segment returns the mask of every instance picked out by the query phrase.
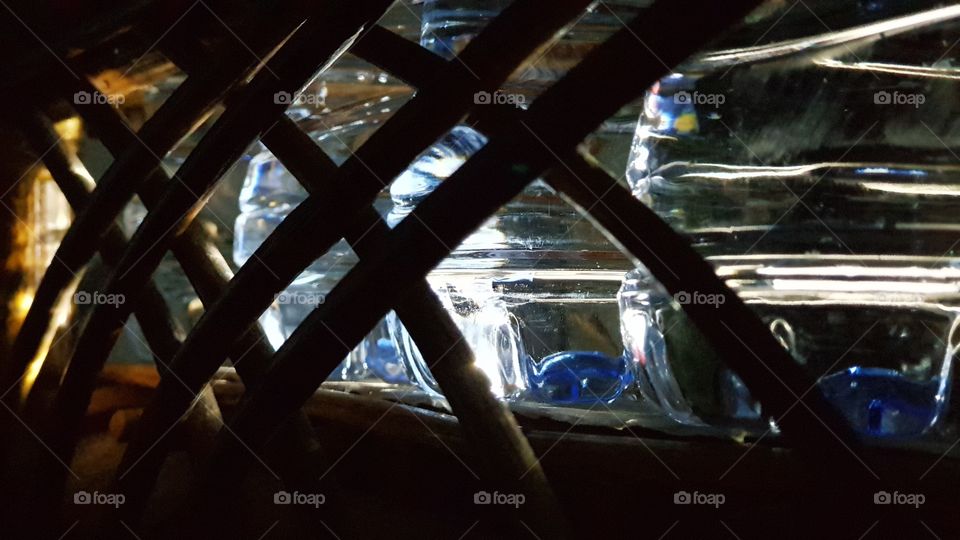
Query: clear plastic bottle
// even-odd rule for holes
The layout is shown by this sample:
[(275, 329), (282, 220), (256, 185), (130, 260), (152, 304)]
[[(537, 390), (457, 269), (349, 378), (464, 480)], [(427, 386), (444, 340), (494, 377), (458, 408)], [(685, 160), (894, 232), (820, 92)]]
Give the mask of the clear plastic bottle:
[[(648, 91), (627, 174), (635, 195), (686, 236), (757, 315), (858, 431), (873, 439), (904, 439), (954, 429), (944, 419), (949, 398), (960, 308), (960, 260), (955, 256), (958, 167), (950, 145), (955, 143), (958, 84), (955, 52), (948, 47), (960, 36), (957, 6), (935, 9), (884, 2), (811, 3), (812, 13), (769, 7), (718, 49), (692, 58)], [(764, 426), (765, 420), (739, 379), (722, 365), (679, 308), (683, 302), (721, 302), (692, 290), (670, 297), (642, 267), (627, 276), (620, 292), (624, 340), (644, 367), (642, 388), (671, 416), (683, 422)], [(728, 42), (758, 33), (782, 16), (782, 24), (751, 47)]]
[[(463, 242), (427, 278), (475, 353), (476, 363), (490, 380), (493, 393), (520, 406), (596, 407), (600, 403), (635, 404), (635, 363), (623, 353), (615, 294), (630, 263), (607, 239), (543, 181), (536, 180)], [(499, 91), (476, 104), (505, 103), (524, 108), (592, 48), (621, 27), (620, 19), (629, 19), (647, 2), (621, 2), (594, 6), (531, 62), (517, 70)], [(387, 221), (395, 225), (483, 145), (487, 138), (469, 126), (459, 125), (446, 134), (390, 186), (394, 206)], [(508, 3), (491, 0), (426, 0), (421, 45), (450, 59)], [(615, 169), (623, 170), (636, 116), (627, 113), (608, 122), (588, 140), (588, 148)], [(395, 317), (389, 317), (390, 326), (419, 386), (439, 397), (441, 393), (412, 340)]]

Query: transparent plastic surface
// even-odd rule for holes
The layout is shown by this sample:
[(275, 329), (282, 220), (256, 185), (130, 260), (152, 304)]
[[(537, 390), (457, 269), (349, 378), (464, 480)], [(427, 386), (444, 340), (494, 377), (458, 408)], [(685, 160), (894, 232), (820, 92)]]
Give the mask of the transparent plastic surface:
[[(649, 89), (637, 130), (627, 176), (635, 195), (686, 236), (769, 327), (772, 334), (808, 372), (815, 384), (863, 436), (880, 439), (937, 438), (954, 429), (946, 423), (956, 342), (958, 263), (956, 256), (957, 160), (950, 147), (955, 143), (958, 81), (955, 52), (948, 46), (960, 37), (957, 6), (929, 10), (885, 2), (845, 2), (822, 8), (833, 17), (830, 25), (808, 24), (809, 14), (783, 14), (784, 28), (757, 46), (714, 51), (693, 58)], [(763, 426), (767, 421), (737, 377), (725, 369), (677, 307), (682, 302), (711, 301), (693, 290), (669, 298), (642, 267), (628, 275), (621, 290), (621, 320), (628, 347), (643, 359), (643, 386), (666, 413), (684, 422)]]
[[(595, 407), (604, 413), (619, 409), (641, 410), (645, 406), (636, 387), (636, 362), (625, 353), (620, 336), (616, 295), (622, 276), (631, 264), (597, 229), (546, 184), (538, 179), (473, 233), (427, 278), (475, 353), (476, 363), (490, 380), (493, 393), (518, 407), (542, 412), (559, 406), (585, 414)], [(622, 26), (619, 18), (631, 18), (645, 3), (619, 2), (608, 6), (594, 5), (512, 75), (495, 96), (475, 96), (478, 107), (493, 102), (508, 102), (523, 108), (570, 69), (584, 54)], [(407, 217), (415, 206), (485, 144), (486, 138), (469, 126), (459, 125), (442, 137), (391, 184), (390, 192), (394, 206), (387, 219), (392, 226)], [(426, 1), (421, 45), (451, 59), (509, 2), (484, 1)], [(606, 123), (590, 141), (591, 150), (622, 171), (636, 117)], [(419, 387), (439, 398), (443, 395), (411, 338), (394, 316), (389, 325), (401, 339), (399, 344)]]

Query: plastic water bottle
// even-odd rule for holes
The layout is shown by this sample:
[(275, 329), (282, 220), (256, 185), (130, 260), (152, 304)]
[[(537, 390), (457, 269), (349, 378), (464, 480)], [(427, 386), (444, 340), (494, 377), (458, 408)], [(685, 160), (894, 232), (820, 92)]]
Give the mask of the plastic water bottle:
[[(627, 173), (634, 194), (685, 236), (715, 266), (717, 274), (753, 309), (776, 338), (855, 427), (868, 437), (912, 437), (953, 428), (943, 420), (949, 395), (960, 305), (960, 260), (956, 255), (957, 172), (952, 119), (957, 116), (956, 52), (948, 48), (960, 35), (953, 22), (960, 14), (955, 6), (937, 9), (886, 2), (815, 3), (795, 13), (767, 6), (717, 49), (692, 58), (648, 90)], [(691, 289), (669, 297), (643, 267), (629, 274), (620, 289), (621, 319), (627, 349), (643, 368), (641, 387), (668, 415), (684, 423), (735, 424), (763, 428), (768, 421), (734, 373), (730, 372), (680, 310), (680, 304), (724, 302)], [(783, 21), (751, 47), (741, 44), (781, 17)]]
[[(634, 360), (623, 355), (616, 299), (617, 288), (631, 263), (607, 239), (543, 181), (536, 180), (463, 242), (427, 278), (474, 352), (476, 365), (488, 376), (493, 393), (518, 405), (592, 406), (601, 403), (619, 407), (636, 404)], [(619, 19), (628, 19), (647, 2), (610, 3), (615, 12), (597, 4), (544, 53), (522, 68), (496, 93), (475, 97), (477, 107), (495, 104), (525, 108), (594, 46), (621, 27)], [(407, 217), (414, 207), (488, 142), (485, 137), (468, 125), (456, 126), (421, 155), (389, 188), (394, 205), (387, 222), (394, 224)], [(426, 0), (421, 45), (448, 59), (461, 50), (507, 2)], [(592, 152), (617, 170), (623, 170), (636, 117), (628, 112), (608, 122), (587, 141)], [(441, 393), (418, 349), (395, 316), (389, 319), (390, 327), (418, 385), (438, 397)]]

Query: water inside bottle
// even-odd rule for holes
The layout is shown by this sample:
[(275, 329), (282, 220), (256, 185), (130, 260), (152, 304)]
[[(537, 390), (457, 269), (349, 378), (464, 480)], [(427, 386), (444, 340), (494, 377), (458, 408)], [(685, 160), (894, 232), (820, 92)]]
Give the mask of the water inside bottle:
[[(835, 31), (814, 24), (798, 36), (744, 48), (721, 50), (698, 55), (658, 82), (647, 94), (627, 173), (635, 195), (686, 236), (767, 325), (774, 336), (808, 372), (811, 380), (863, 435), (879, 437), (919, 436), (937, 427), (945, 413), (957, 344), (958, 276), (957, 166), (954, 152), (957, 84), (956, 53), (948, 46), (960, 36), (955, 6), (905, 15), (907, 7), (838, 3)], [(644, 360), (647, 393), (669, 414), (683, 422), (734, 423), (762, 426), (767, 420), (737, 378), (721, 364), (677, 308), (686, 301), (710, 301), (691, 291), (669, 298), (641, 268), (627, 277), (621, 291), (622, 322), (629, 344)], [(792, 33), (805, 29), (785, 16)]]

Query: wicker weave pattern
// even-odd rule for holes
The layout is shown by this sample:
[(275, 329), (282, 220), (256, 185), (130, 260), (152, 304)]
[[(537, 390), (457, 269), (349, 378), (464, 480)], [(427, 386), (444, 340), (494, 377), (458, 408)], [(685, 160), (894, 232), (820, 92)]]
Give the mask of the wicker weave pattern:
[[(47, 164), (79, 213), (56, 255), (66, 264), (49, 268), (0, 380), (6, 387), (18, 380), (49, 328), (48, 314), (71, 280), (99, 249), (114, 269), (104, 291), (133, 300), (120, 309), (98, 305), (87, 322), (53, 405), (27, 403), (27, 421), (65, 462), (72, 456), (84, 411), (117, 333), (130, 313), (165, 311), (149, 279), (167, 250), (173, 250), (204, 303), (205, 315), (182, 344), (159, 316), (151, 345), (161, 363), (162, 381), (118, 472), (118, 486), (130, 498), (121, 511), (125, 520), (138, 520), (167, 452), (162, 436), (184, 415), (221, 363), (233, 357), (249, 391), (240, 413), (222, 432), (196, 500), (215, 501), (238, 486), (242, 473), (282, 426), (281, 440), (295, 466), (282, 467), (287, 485), (309, 489), (314, 464), (302, 457), (316, 446), (297, 411), (339, 362), (390, 309), (395, 309), (423, 352), (468, 437), (486, 459), (479, 467), (493, 481), (534, 495), (522, 518), (558, 538), (565, 532), (545, 476), (511, 414), (489, 394), (483, 377), (472, 366), (472, 353), (426, 283), (425, 275), (477, 226), (541, 174), (607, 230), (625, 249), (645, 263), (672, 293), (687, 288), (737, 298), (680, 237), (575, 148), (593, 128), (729, 24), (735, 23), (758, 2), (746, 0), (719, 3), (659, 2), (607, 41), (524, 111), (471, 107), (475, 91), (495, 91), (518, 65), (587, 6), (587, 0), (556, 1), (546, 12), (539, 1), (517, 0), (453, 61), (443, 60), (373, 24), (390, 4), (383, 0), (303, 7), (292, 2), (263, 13), (238, 32), (257, 56), (283, 44), (262, 69), (229, 37), (208, 48), (202, 43), (162, 43), (190, 77), (136, 135), (106, 106), (80, 110), (118, 158), (90, 194), (62, 163), (69, 157), (54, 151)], [(747, 307), (734, 299), (717, 308), (688, 303), (684, 309), (796, 443), (849, 460), (845, 447), (856, 442), (846, 426), (818, 394), (804, 394), (810, 383)], [(276, 91), (295, 92), (352, 36), (351, 51), (417, 87), (417, 95), (339, 168), (271, 100)], [(233, 277), (193, 219), (224, 171), (259, 137), (311, 194)], [(369, 205), (388, 180), (395, 177), (424, 149), (468, 114), (491, 141), (391, 231)], [(342, 236), (362, 259), (274, 356), (255, 321), (279, 291)], [(172, 181), (157, 168), (161, 157), (218, 102), (227, 108)], [(29, 472), (47, 480), (32, 485), (30, 500), (53, 504), (61, 494), (66, 472), (41, 451)], [(111, 224), (135, 191), (151, 211), (129, 243)], [(38, 148), (49, 142), (49, 127), (36, 118), (31, 129)], [(683, 14), (693, 3), (702, 14), (693, 22)], [(87, 86), (65, 77), (63, 92)], [(11, 411), (20, 406), (13, 398), (3, 398)], [(192, 57), (181, 52), (193, 49), (205, 53)], [(9, 433), (14, 420), (0, 424)]]

